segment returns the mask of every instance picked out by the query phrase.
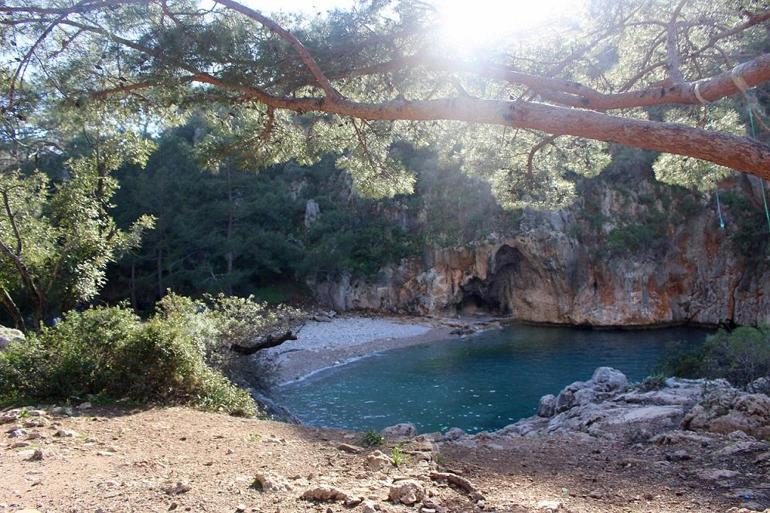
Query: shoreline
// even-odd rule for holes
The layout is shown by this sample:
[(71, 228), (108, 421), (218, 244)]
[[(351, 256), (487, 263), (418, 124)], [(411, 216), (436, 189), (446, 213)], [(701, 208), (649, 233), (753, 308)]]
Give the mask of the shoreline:
[(307, 379), (320, 372), (345, 365), (361, 359), (394, 349), (465, 337), (489, 330), (519, 325), (559, 328), (569, 327), (590, 330), (652, 330), (683, 326), (688, 326), (699, 329), (710, 329), (706, 326), (677, 323), (648, 326), (594, 326), (531, 322), (510, 318), (489, 316), (452, 318), (448, 317), (430, 317), (357, 313), (348, 313), (323, 321), (309, 320), (298, 333), (298, 340), (286, 342), (278, 347), (264, 351), (260, 358), (272, 360), (277, 369), (276, 387), (281, 387)]
[(452, 332), (457, 330), (461, 323), (429, 318), (350, 315), (345, 315), (324, 322), (309, 321), (298, 334), (298, 340), (287, 342), (273, 349), (265, 351), (262, 357), (272, 360), (277, 366), (277, 387), (281, 387), (307, 379), (320, 372), (347, 364), (389, 350), (434, 342), (440, 340), (457, 338), (457, 334)]

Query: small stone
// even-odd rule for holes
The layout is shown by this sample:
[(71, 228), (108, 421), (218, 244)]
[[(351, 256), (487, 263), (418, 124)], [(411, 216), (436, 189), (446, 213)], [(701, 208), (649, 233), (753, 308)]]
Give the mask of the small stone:
[(26, 460), (31, 461), (39, 461), (43, 460), (44, 456), (43, 450), (39, 449), (35, 449), (31, 456)]
[(45, 417), (33, 417), (27, 419), (23, 421), (23, 426), (26, 428), (34, 428), (47, 427), (51, 422)]
[(265, 492), (274, 491), (284, 491), (290, 488), (289, 487), (288, 483), (281, 477), (265, 473), (257, 473), (254, 478), (253, 487)]
[(536, 505), (536, 509), (548, 512), (555, 512), (559, 511), (562, 507), (561, 501), (557, 500), (551, 500), (545, 499), (539, 501)]
[(374, 501), (370, 500), (366, 500), (363, 502), (362, 509), (362, 513), (377, 513), (378, 506), (377, 505)]
[(65, 429), (59, 429), (55, 434), (55, 436), (62, 438), (69, 438), (77, 436), (77, 432)]
[(666, 455), (666, 459), (669, 461), (687, 461), (692, 459), (692, 457), (687, 451), (683, 450), (678, 450)]
[(301, 498), (305, 500), (311, 500), (324, 502), (333, 501), (347, 501), (350, 497), (347, 493), (337, 488), (330, 486), (320, 486), (306, 490), (302, 495)]
[(603, 493), (599, 490), (591, 490), (588, 495), (590, 495), (588, 496), (595, 499), (599, 499), (603, 497)]
[(12, 443), (9, 447), (9, 449), (15, 449), (24, 448), (28, 447), (32, 445), (31, 442), (25, 441), (17, 441), (19, 442)]
[(391, 458), (380, 451), (377, 450), (367, 456), (365, 466), (367, 470), (374, 471), (379, 471), (385, 468), (387, 468), (393, 465), (393, 462)]
[(236, 513), (242, 513), (246, 511), (246, 505), (242, 504), (238, 504), (235, 509)]
[(421, 501), (425, 496), (425, 490), (422, 484), (418, 481), (410, 479), (395, 482), (389, 489), (389, 500), (395, 503), (401, 503), (409, 506)]
[(342, 443), (337, 446), (338, 451), (339, 450), (347, 453), (354, 454), (358, 454), (364, 451), (365, 450), (361, 447), (360, 447), (345, 443)]
[(12, 430), (8, 435), (12, 438), (18, 438), (24, 436), (28, 434), (28, 431), (22, 428), (17, 428), (19, 429)]
[(169, 485), (163, 488), (164, 492), (170, 495), (177, 495), (189, 492), (193, 488), (187, 483), (181, 482), (177, 482), (177, 483)]
[(87, 401), (80, 404), (76, 407), (79, 410), (87, 410), (92, 408), (92, 404), (91, 403)]
[(349, 508), (352, 508), (361, 504), (364, 499), (363, 497), (359, 496), (355, 496), (353, 497), (349, 497), (346, 501), (345, 499), (344, 505)]
[(741, 475), (739, 472), (724, 469), (706, 469), (708, 470), (703, 470), (697, 473), (698, 477), (705, 480), (716, 481), (733, 479)]

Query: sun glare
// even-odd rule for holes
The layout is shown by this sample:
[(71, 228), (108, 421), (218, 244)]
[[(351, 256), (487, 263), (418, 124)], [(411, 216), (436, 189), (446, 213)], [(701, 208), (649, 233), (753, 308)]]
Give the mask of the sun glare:
[(493, 43), (499, 39), (519, 33), (526, 32), (570, 16), (570, 10), (579, 4), (578, 0), (436, 0), (434, 4), (439, 16), (440, 38), (449, 46), (467, 50), (471, 50)]

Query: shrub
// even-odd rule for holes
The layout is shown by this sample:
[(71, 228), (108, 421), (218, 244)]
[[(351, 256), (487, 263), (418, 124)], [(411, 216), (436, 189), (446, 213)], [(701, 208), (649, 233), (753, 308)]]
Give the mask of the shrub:
[(639, 385), (640, 390), (645, 391), (649, 391), (662, 389), (665, 385), (666, 378), (665, 374), (661, 373), (656, 373), (646, 377)]
[(762, 326), (757, 328), (749, 327), (739, 327), (732, 331), (719, 330), (716, 334), (709, 336), (703, 346), (697, 350), (688, 352), (676, 351), (669, 354), (664, 365), (666, 372), (681, 377), (725, 378), (734, 385), (743, 386), (758, 378), (770, 375), (770, 327)]
[(394, 466), (399, 467), (403, 464), (408, 464), (411, 460), (410, 456), (403, 451), (402, 444), (398, 444), (392, 448), (391, 453), (391, 457)]
[(0, 356), (0, 395), (6, 402), (9, 398), (54, 399), (68, 400), (92, 395), (107, 399), (129, 399), (142, 402), (155, 401), (168, 404), (186, 404), (209, 410), (241, 415), (253, 415), (256, 411), (255, 403), (248, 393), (232, 384), (223, 374), (206, 363), (205, 355), (206, 341), (203, 337), (217, 332), (215, 328), (206, 326), (207, 321), (203, 318), (191, 326), (187, 317), (158, 314), (145, 323), (125, 307), (99, 307), (80, 312), (70, 312), (55, 326), (30, 335), (27, 341), (12, 343)]
[(382, 445), (385, 441), (385, 437), (378, 432), (374, 430), (367, 430), (364, 434), (361, 442), (363, 446), (368, 447), (373, 447)]
[(249, 360), (245, 368), (238, 368), (233, 364), (239, 361), (230, 349), (232, 345), (248, 346), (268, 334), (282, 333), (290, 330), (303, 319), (305, 314), (298, 309), (286, 306), (270, 306), (265, 302), (256, 301), (252, 296), (245, 298), (223, 295), (205, 295), (202, 300), (193, 300), (187, 297), (169, 293), (157, 305), (157, 315), (170, 322), (185, 325), (197, 341), (207, 364), (230, 375), (237, 374), (244, 378), (252, 386), (262, 389), (268, 389), (275, 380), (276, 370), (275, 365), (267, 359)]

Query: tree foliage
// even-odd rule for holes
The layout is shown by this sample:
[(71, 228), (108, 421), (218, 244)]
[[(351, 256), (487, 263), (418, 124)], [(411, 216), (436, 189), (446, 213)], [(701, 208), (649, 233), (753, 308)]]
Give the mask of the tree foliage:
[(140, 215), (126, 230), (120, 230), (109, 214), (110, 201), (117, 188), (117, 183), (109, 174), (122, 162), (119, 151), (112, 150), (106, 162), (92, 155), (68, 159), (66, 166), (68, 179), (55, 184), (44, 173), (37, 171), (27, 174), (17, 171), (0, 174), (0, 197), (4, 203), (0, 219), (0, 302), (17, 326), (24, 327), (24, 313), (31, 312), (35, 327), (48, 317), (68, 310), (79, 303), (90, 301), (99, 293), (105, 282), (106, 266), (127, 250), (138, 245), (142, 232), (153, 225), (153, 217)]
[(272, 18), (232, 0), (205, 9), (190, 1), (118, 0), (60, 0), (39, 4), (25, 0), (12, 0), (3, 7), (2, 37), (10, 63), (3, 72), (5, 122), (16, 135), (37, 108), (31, 96), (57, 108), (84, 111), (107, 106), (117, 116), (172, 118), (195, 105), (218, 105), (213, 111), (219, 123), (206, 142), (210, 167), (218, 167), (225, 156), (258, 167), (292, 159), (306, 166), (331, 152), (341, 167), (349, 170), (359, 191), (384, 197), (412, 190), (414, 179), (393, 150), (401, 140), (441, 148), (443, 156), (465, 160), (465, 165), (489, 177), (500, 200), (510, 205), (557, 206), (570, 198), (573, 173), (597, 173), (605, 162), (607, 141), (691, 158), (664, 155), (655, 167), (662, 179), (707, 187), (726, 172), (714, 164), (770, 178), (770, 147), (745, 135), (740, 123), (725, 127), (697, 121), (693, 107), (708, 102), (727, 112), (739, 105), (731, 97), (746, 98), (760, 120), (764, 115), (757, 97), (766, 94), (770, 71), (767, 37), (768, 10), (749, 0), (645, 0), (588, 0), (573, 7), (568, 23), (538, 27), (453, 59), (445, 58), (454, 51), (438, 38), (436, 7), (422, 2), (380, 0), (360, 3), (354, 11), (337, 10), (312, 18), (284, 15)]

